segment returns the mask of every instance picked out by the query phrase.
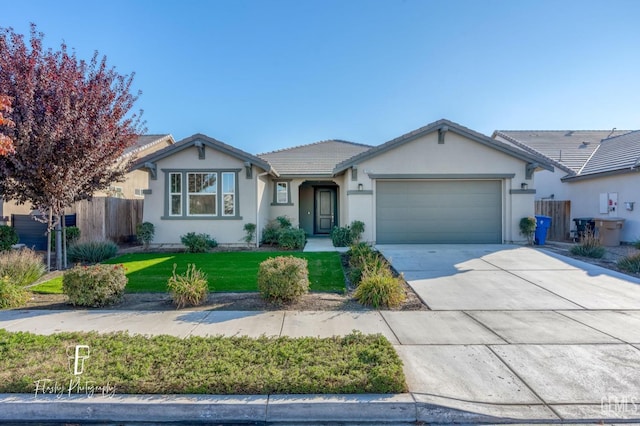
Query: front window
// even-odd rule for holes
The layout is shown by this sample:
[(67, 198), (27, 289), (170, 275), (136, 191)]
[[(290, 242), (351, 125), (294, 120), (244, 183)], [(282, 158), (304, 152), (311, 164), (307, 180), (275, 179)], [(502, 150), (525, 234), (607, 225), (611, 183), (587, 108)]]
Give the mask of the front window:
[(172, 216), (178, 216), (182, 215), (182, 173), (170, 173), (170, 201), (169, 214)]
[(188, 185), (188, 215), (217, 215), (217, 173), (187, 173)]
[(223, 216), (235, 216), (236, 193), (235, 173), (225, 172), (222, 175), (222, 185), (223, 207)]
[(286, 204), (289, 202), (288, 197), (288, 182), (277, 182), (276, 185), (276, 203), (281, 204)]

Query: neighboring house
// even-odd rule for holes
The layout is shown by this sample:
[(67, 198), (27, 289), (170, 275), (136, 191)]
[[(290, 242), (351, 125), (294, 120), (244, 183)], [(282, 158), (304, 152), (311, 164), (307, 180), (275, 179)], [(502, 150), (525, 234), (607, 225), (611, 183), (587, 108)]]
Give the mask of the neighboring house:
[(529, 152), (541, 154), (549, 158), (557, 170), (553, 173), (544, 171), (536, 175), (537, 198), (542, 198), (571, 201), (571, 218), (588, 217), (624, 218), (625, 223), (621, 233), (621, 241), (632, 242), (640, 239), (640, 215), (636, 204), (640, 199), (640, 177), (638, 173), (640, 164), (640, 131), (613, 131), (495, 131), (492, 138), (512, 144)]
[[(45, 225), (34, 220), (29, 216), (32, 212), (31, 205), (27, 204), (20, 205), (10, 200), (0, 200), (0, 224), (8, 224), (15, 227), (21, 242), (30, 247), (41, 249), (46, 248)], [(86, 211), (87, 202), (79, 202), (64, 211), (66, 215), (72, 215), (66, 220), (67, 225), (78, 225), (81, 229), (82, 239), (96, 239), (105, 237), (105, 232), (112, 224), (105, 224), (106, 220), (103, 215), (95, 215), (93, 211)], [(143, 200), (143, 191), (147, 188), (148, 182), (147, 173), (140, 171), (132, 171), (125, 174), (124, 182), (114, 182), (108, 190), (93, 193), (94, 200), (100, 197), (113, 197)], [(135, 144), (127, 149), (121, 157), (121, 161), (126, 161), (150, 154), (155, 151), (176, 143), (170, 133), (162, 135), (147, 135), (139, 136)], [(133, 221), (128, 213), (123, 220)], [(78, 213), (77, 222), (73, 218), (74, 213)], [(135, 228), (135, 222), (129, 226)], [(133, 233), (128, 230), (127, 235)]]
[(267, 221), (286, 214), (310, 236), (328, 234), (333, 226), (344, 226), (357, 219), (365, 223), (365, 241), (381, 243), (499, 243), (524, 240), (519, 233), (520, 218), (533, 215), (535, 188), (533, 177), (535, 171), (544, 169), (554, 171), (550, 161), (541, 156), (493, 139), (447, 120), (440, 120), (376, 147), (334, 140), (291, 148), (255, 156), (204, 135), (197, 134), (139, 160), (133, 168), (149, 172), (149, 189), (145, 194), (144, 220), (153, 223), (156, 229), (154, 244), (179, 244), (181, 235), (191, 232), (206, 232), (222, 244), (239, 244), (244, 236), (243, 226), (247, 223), (256, 223), (259, 236)]

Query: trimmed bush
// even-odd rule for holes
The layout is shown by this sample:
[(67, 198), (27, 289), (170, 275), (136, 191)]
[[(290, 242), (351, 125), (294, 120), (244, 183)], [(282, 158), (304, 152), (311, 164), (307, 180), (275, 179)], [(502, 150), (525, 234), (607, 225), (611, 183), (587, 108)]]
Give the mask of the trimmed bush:
[(78, 243), (68, 247), (67, 252), (68, 260), (73, 263), (99, 263), (113, 257), (117, 254), (118, 246), (111, 241), (91, 241), (89, 242)]
[(11, 283), (20, 287), (26, 286), (31, 284), (45, 274), (46, 267), (41, 256), (32, 250), (27, 249), (21, 250), (13, 250), (0, 253), (0, 277), (8, 277)]
[(30, 294), (24, 287), (14, 284), (9, 277), (5, 276), (0, 278), (0, 309), (13, 308), (21, 307), (29, 300)]
[(270, 258), (260, 263), (258, 274), (258, 288), (263, 298), (272, 302), (291, 302), (296, 300), (309, 291), (308, 266), (307, 259), (296, 258), (292, 256), (278, 256), (280, 257)]
[(243, 241), (249, 245), (253, 242), (256, 234), (256, 224), (252, 223), (248, 223), (244, 224), (243, 229), (245, 232), (245, 236), (243, 237)]
[(278, 245), (281, 249), (288, 250), (296, 250), (304, 248), (306, 237), (305, 233), (302, 229), (298, 229), (288, 228), (280, 231), (278, 238)]
[(213, 248), (217, 247), (217, 241), (208, 234), (202, 233), (196, 234), (195, 232), (191, 232), (181, 236), (181, 240), (182, 244), (186, 247), (186, 252), (191, 253), (204, 253), (208, 251)]
[(627, 272), (634, 273), (640, 273), (640, 253), (635, 254), (627, 256), (620, 260), (619, 260), (617, 264), (619, 268)]
[(125, 268), (121, 265), (93, 265), (91, 266), (77, 266), (65, 272), (63, 276), (63, 292), (69, 297), (69, 302), (75, 306), (97, 307), (101, 307), (117, 303), (122, 299), (126, 285), (128, 280), (125, 274)]
[(522, 217), (519, 223), (520, 234), (525, 237), (526, 237), (529, 245), (533, 245), (533, 237), (535, 232), (536, 226), (536, 219), (533, 217)]
[(361, 236), (364, 231), (365, 224), (362, 222), (357, 220), (352, 222), (350, 226), (338, 227), (334, 227), (331, 232), (330, 235), (332, 242), (335, 247), (346, 247), (355, 244), (359, 243)]
[(0, 225), (0, 251), (5, 251), (10, 250), (12, 245), (17, 244), (19, 240), (18, 235), (16, 231), (13, 227), (6, 225)]
[(355, 292), (354, 296), (358, 301), (364, 305), (376, 308), (393, 308), (398, 306), (405, 300), (406, 296), (400, 278), (394, 277), (390, 275), (372, 275), (363, 277)]
[(271, 221), (263, 228), (262, 240), (262, 244), (277, 245), (280, 231), (280, 227), (277, 221)]
[(174, 263), (172, 275), (167, 282), (168, 289), (172, 296), (173, 302), (178, 309), (189, 306), (198, 306), (207, 301), (209, 289), (207, 275), (200, 270), (196, 268), (195, 264), (188, 264), (185, 274), (176, 275), (176, 271), (177, 265)]
[(334, 226), (330, 234), (331, 239), (334, 247), (345, 247), (351, 245), (351, 229), (347, 226), (341, 227)]
[(604, 255), (606, 250), (601, 244), (600, 240), (594, 235), (593, 231), (586, 231), (582, 237), (579, 244), (571, 247), (570, 252), (575, 255), (592, 258), (602, 258)]
[(149, 247), (149, 243), (153, 240), (155, 233), (155, 228), (153, 224), (149, 222), (139, 223), (136, 227), (136, 236), (137, 240), (143, 244), (144, 249), (147, 249)]

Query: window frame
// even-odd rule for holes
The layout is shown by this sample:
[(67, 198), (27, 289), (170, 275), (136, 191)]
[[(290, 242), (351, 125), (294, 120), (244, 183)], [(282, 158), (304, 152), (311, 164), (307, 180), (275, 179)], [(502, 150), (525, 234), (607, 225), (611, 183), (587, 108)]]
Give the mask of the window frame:
[[(292, 179), (279, 179), (274, 181), (273, 192), (273, 198), (272, 205), (285, 206), (293, 206), (291, 195), (291, 185)], [(280, 185), (286, 185), (286, 202), (279, 201), (278, 197), (279, 193), (278, 190)]]
[[(221, 180), (221, 211), (222, 216), (229, 217), (236, 216), (237, 202), (237, 173), (230, 172), (220, 172)], [(230, 195), (233, 197), (233, 201), (232, 206), (233, 206), (232, 213), (228, 214), (226, 212), (226, 195)], [(232, 192), (225, 192), (225, 177), (229, 176), (232, 178)]]
[[(166, 210), (167, 216), (174, 217), (182, 217), (184, 213), (183, 202), (184, 204), (183, 189), (183, 174), (178, 172), (171, 172), (167, 174), (168, 178), (168, 184), (167, 182), (168, 189), (167, 193), (168, 203), (168, 207)], [(173, 192), (173, 187), (172, 176), (180, 176), (180, 182), (179, 184), (180, 188), (180, 192)], [(179, 204), (179, 213), (173, 213), (172, 209), (174, 196), (178, 196), (180, 200)]]
[[(220, 184), (219, 181), (218, 172), (185, 171), (187, 185), (186, 186), (186, 217), (200, 217), (205, 216), (210, 217), (214, 217), (218, 216), (219, 209), (218, 206), (219, 201), (218, 192), (219, 194), (218, 188)], [(208, 180), (211, 176), (215, 176), (214, 192), (204, 192), (200, 191), (196, 192), (191, 192), (190, 187), (190, 175), (206, 175)], [(191, 203), (192, 197), (204, 197), (206, 196), (213, 196), (214, 200), (213, 206), (214, 210), (213, 213), (191, 213)]]
[[(239, 168), (235, 169), (161, 169), (165, 177), (164, 204), (164, 213), (161, 219), (166, 220), (241, 220), (240, 212), (239, 183), (238, 175), (242, 169)], [(189, 183), (188, 179), (190, 174), (216, 174), (215, 193), (195, 193), (189, 192)], [(189, 211), (189, 196), (198, 196), (198, 194), (205, 195), (215, 195), (215, 214), (206, 213), (202, 214), (191, 214)], [(228, 176), (233, 175), (233, 192), (229, 192), (224, 194), (233, 194), (233, 214), (224, 214), (223, 176)], [(173, 196), (180, 196), (180, 214), (171, 214), (172, 200)], [(172, 192), (171, 181), (173, 175), (179, 175), (181, 183), (180, 192)]]

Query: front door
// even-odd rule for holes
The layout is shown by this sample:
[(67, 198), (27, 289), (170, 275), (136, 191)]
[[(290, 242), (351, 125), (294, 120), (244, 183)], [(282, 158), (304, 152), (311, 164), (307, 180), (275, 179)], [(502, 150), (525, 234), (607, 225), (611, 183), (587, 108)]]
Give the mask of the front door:
[(335, 188), (320, 187), (315, 189), (315, 234), (329, 234), (335, 224), (336, 204), (336, 195), (337, 193)]

